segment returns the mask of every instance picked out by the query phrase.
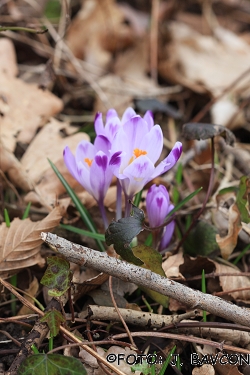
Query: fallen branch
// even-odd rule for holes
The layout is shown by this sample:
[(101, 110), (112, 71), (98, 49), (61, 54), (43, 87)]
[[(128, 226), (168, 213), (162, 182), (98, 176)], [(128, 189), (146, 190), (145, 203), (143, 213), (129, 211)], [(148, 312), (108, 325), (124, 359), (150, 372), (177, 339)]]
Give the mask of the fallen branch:
[(226, 301), (218, 297), (203, 293), (169, 279), (161, 276), (147, 269), (142, 268), (118, 259), (111, 257), (106, 254), (94, 250), (71, 242), (54, 234), (41, 232), (41, 236), (42, 240), (56, 248), (59, 253), (65, 256), (68, 261), (101, 271), (125, 281), (134, 283), (140, 286), (147, 287), (162, 294), (173, 298), (193, 309), (198, 309), (205, 310), (213, 314), (242, 325), (249, 326), (250, 318), (250, 311)]

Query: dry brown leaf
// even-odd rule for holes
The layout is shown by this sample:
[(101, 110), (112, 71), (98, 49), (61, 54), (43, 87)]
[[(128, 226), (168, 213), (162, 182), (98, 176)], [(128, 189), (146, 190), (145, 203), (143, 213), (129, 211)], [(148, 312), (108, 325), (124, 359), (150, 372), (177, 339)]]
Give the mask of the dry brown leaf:
[(85, 0), (82, 8), (72, 22), (67, 32), (66, 39), (68, 45), (75, 56), (80, 59), (83, 59), (92, 65), (107, 69), (112, 59), (112, 52), (124, 48), (133, 43), (134, 37), (131, 27), (124, 22), (125, 16), (114, 0), (102, 0), (101, 2), (97, 0)]
[(63, 137), (62, 134), (67, 134), (70, 129), (70, 125), (64, 122), (60, 122), (52, 118), (51, 118), (49, 122), (44, 126), (31, 143), (27, 149), (21, 160), (21, 164), (26, 171), (35, 188), (35, 195), (33, 192), (25, 197), (25, 201), (30, 201), (34, 204), (39, 203), (46, 207), (51, 207), (59, 196), (66, 191), (52, 169), (47, 159), (50, 159), (56, 166), (73, 189), (80, 186), (74, 178), (70, 174), (64, 163), (63, 156), (63, 150), (67, 144), (74, 154), (77, 144), (82, 140), (89, 140), (89, 136), (85, 133), (77, 133), (67, 137)]
[[(220, 285), (221, 287), (224, 292), (232, 290), (244, 288), (249, 289), (249, 290), (239, 291), (228, 293), (230, 295), (236, 300), (241, 300), (249, 302), (250, 298), (250, 282), (249, 278), (245, 276), (220, 276), (219, 279)], [(236, 273), (240, 272), (238, 269), (210, 260), (215, 266), (215, 272), (218, 273)]]
[(219, 124), (229, 128), (230, 130), (235, 129), (245, 125), (245, 121), (244, 114), (243, 110), (239, 110), (239, 108), (234, 102), (232, 99), (231, 95), (227, 97), (224, 96), (221, 100), (216, 101), (211, 108), (211, 122), (214, 124)]
[(162, 267), (166, 275), (166, 277), (170, 278), (173, 277), (183, 277), (179, 270), (179, 266), (184, 263), (184, 261), (183, 252), (181, 251), (176, 254), (168, 257), (162, 264)]
[[(35, 303), (34, 298), (31, 297), (36, 297), (37, 294), (39, 289), (39, 283), (36, 277), (35, 276), (29, 285), (28, 289), (27, 289), (24, 291), (30, 295), (25, 294), (25, 299), (28, 300), (33, 306)], [(33, 310), (32, 310), (25, 305), (24, 304), (18, 312), (17, 316), (32, 314), (33, 312)]]
[(8, 77), (7, 75), (0, 72), (0, 110), (2, 114), (0, 121), (1, 131), (1, 138), (2, 142), (10, 151), (14, 151), (17, 142), (29, 143), (34, 136), (38, 128), (39, 127), (43, 126), (47, 119), (59, 112), (63, 106), (62, 101), (50, 92), (40, 90), (35, 84), (28, 84), (17, 78)]
[(14, 77), (17, 75), (18, 71), (16, 56), (14, 45), (12, 41), (6, 38), (1, 38), (0, 41), (0, 71), (10, 77)]
[(32, 189), (32, 183), (27, 173), (24, 168), (19, 161), (10, 150), (8, 150), (2, 143), (0, 139), (0, 168), (3, 172), (8, 174), (9, 179), (11, 180), (14, 185), (24, 190), (24, 191), (28, 191)]
[[(175, 83), (179, 83), (184, 85), (199, 93), (209, 92), (214, 96), (219, 95), (225, 87), (227, 87), (238, 77), (249, 68), (250, 51), (250, 47), (245, 41), (229, 30), (219, 27), (214, 30), (215, 37), (202, 35), (188, 26), (180, 22), (172, 22), (169, 26), (172, 41), (162, 49), (161, 61), (159, 64), (159, 71), (161, 75)], [(237, 85), (237, 91), (241, 90), (245, 88), (249, 88), (249, 77), (247, 77)], [(244, 95), (248, 95), (245, 91)]]
[(9, 228), (3, 222), (0, 227), (0, 236), (1, 240), (0, 247), (0, 277), (5, 278), (18, 272), (20, 269), (27, 268), (36, 264), (42, 260), (39, 252), (41, 243), (43, 242), (40, 235), (41, 232), (47, 232), (53, 230), (60, 222), (64, 211), (62, 207), (57, 206), (42, 220), (37, 222), (33, 222), (29, 219), (22, 220), (16, 217), (11, 223)]
[[(119, 54), (116, 60), (114, 68), (114, 74), (109, 74), (102, 77), (97, 81), (107, 98), (109, 103), (112, 103), (112, 107), (116, 108), (117, 111), (121, 116), (127, 107), (133, 105), (133, 98), (155, 97), (159, 97), (163, 100), (169, 97), (170, 94), (181, 90), (180, 86), (170, 87), (160, 87), (154, 83), (154, 81), (148, 77), (148, 63), (149, 57), (148, 36), (143, 36), (136, 42), (134, 46), (124, 52)], [(99, 97), (96, 97), (95, 111), (106, 112), (106, 108)]]
[(228, 259), (229, 255), (230, 256), (237, 244), (238, 239), (238, 235), (242, 228), (241, 222), (240, 213), (236, 204), (234, 202), (234, 204), (230, 206), (229, 211), (228, 232), (227, 236), (223, 237), (221, 237), (218, 233), (216, 236), (216, 241), (218, 244), (220, 248), (221, 254), (224, 259)]
[(214, 367), (212, 365), (208, 364), (205, 364), (200, 367), (195, 367), (192, 371), (192, 375), (214, 375), (215, 373)]
[(215, 365), (215, 369), (217, 374), (220, 375), (243, 375), (243, 374), (238, 368), (239, 363), (234, 364), (234, 361), (238, 362), (239, 358), (238, 359), (239, 355), (235, 354), (232, 354), (231, 360), (231, 364), (229, 361), (227, 358), (228, 357), (223, 357), (223, 353), (218, 353), (218, 360)]

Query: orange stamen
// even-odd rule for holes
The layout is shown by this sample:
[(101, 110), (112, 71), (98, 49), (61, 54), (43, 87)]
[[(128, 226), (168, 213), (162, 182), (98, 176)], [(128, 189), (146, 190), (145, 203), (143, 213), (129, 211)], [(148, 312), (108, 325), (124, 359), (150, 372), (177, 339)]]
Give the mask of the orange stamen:
[(142, 155), (146, 155), (148, 153), (146, 151), (138, 149), (137, 147), (135, 150), (134, 148), (134, 154), (136, 158), (137, 158)]
[(84, 161), (89, 165), (87, 166), (91, 167), (93, 160), (88, 158), (85, 158)]

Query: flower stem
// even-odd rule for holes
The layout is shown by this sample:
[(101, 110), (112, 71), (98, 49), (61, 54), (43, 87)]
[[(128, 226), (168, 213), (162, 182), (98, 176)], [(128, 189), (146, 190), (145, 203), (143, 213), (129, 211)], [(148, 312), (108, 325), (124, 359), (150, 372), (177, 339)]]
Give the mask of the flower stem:
[(132, 198), (127, 196), (126, 194), (125, 197), (125, 217), (129, 217), (130, 215), (131, 207), (131, 203), (130, 203), (132, 199)]
[(122, 188), (120, 183), (118, 179), (117, 180), (117, 192), (116, 209), (116, 221), (118, 221), (122, 216)]
[(105, 230), (107, 229), (109, 224), (108, 221), (106, 214), (106, 213), (103, 200), (100, 200), (98, 203), (100, 211), (102, 216), (103, 222), (105, 229)]

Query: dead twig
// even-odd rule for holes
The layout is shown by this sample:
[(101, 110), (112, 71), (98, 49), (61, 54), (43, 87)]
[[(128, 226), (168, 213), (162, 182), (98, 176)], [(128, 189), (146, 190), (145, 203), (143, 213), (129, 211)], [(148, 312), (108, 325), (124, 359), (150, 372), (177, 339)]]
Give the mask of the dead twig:
[(41, 236), (42, 240), (51, 245), (60, 253), (66, 257), (71, 262), (93, 268), (128, 282), (132, 282), (140, 286), (147, 287), (162, 294), (173, 298), (185, 304), (193, 309), (198, 309), (205, 310), (213, 314), (242, 325), (249, 326), (250, 316), (249, 310), (230, 303), (220, 298), (195, 290), (152, 272), (150, 270), (139, 267), (118, 259), (110, 257), (108, 255), (71, 242), (54, 234), (41, 232)]

